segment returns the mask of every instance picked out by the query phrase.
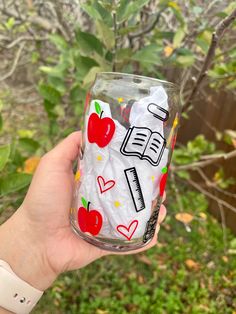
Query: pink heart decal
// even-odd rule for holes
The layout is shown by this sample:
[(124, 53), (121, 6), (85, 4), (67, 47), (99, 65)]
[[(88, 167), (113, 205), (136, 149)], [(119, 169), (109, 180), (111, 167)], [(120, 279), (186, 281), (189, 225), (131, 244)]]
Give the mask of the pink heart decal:
[(98, 184), (100, 189), (100, 192), (103, 193), (109, 190), (115, 185), (115, 181), (114, 180), (110, 180), (106, 181), (105, 180), (102, 176), (98, 176), (97, 179)]
[(129, 240), (131, 240), (132, 237), (137, 228), (138, 224), (138, 220), (135, 220), (130, 223), (129, 227), (123, 226), (125, 225), (118, 225), (117, 227), (117, 231), (124, 236)]

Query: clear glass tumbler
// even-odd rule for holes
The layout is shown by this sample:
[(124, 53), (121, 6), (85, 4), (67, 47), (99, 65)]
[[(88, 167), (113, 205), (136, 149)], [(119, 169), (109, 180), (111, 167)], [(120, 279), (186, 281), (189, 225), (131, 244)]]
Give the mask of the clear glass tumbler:
[(113, 251), (128, 251), (137, 249), (149, 243), (154, 236), (159, 210), (161, 204), (167, 178), (169, 166), (176, 139), (180, 115), (180, 98), (178, 86), (172, 83), (147, 77), (120, 73), (98, 73), (95, 80), (86, 98), (82, 149), (81, 158), (77, 173), (73, 204), (71, 209), (70, 218), (73, 230), (82, 238), (92, 244), (101, 248)]

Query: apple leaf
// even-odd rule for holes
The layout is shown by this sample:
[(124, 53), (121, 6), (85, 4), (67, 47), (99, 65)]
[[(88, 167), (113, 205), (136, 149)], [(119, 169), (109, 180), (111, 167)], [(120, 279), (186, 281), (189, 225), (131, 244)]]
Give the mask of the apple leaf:
[(99, 103), (95, 101), (95, 109), (98, 115), (100, 115), (101, 111), (102, 111), (101, 108), (100, 104)]
[(81, 200), (83, 205), (87, 210), (87, 207), (88, 203), (84, 197), (81, 198)]

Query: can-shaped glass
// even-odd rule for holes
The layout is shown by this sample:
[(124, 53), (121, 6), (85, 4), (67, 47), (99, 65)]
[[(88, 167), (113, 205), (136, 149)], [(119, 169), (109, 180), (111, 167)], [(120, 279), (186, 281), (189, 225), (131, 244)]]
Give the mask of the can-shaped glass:
[(84, 118), (83, 137), (80, 160), (75, 180), (74, 196), (70, 216), (72, 228), (78, 235), (88, 242), (103, 249), (114, 251), (126, 251), (135, 250), (148, 244), (153, 238), (166, 183), (173, 150), (175, 145), (180, 116), (180, 94), (178, 85), (169, 82), (147, 77), (121, 73), (106, 72), (98, 74), (86, 97)]

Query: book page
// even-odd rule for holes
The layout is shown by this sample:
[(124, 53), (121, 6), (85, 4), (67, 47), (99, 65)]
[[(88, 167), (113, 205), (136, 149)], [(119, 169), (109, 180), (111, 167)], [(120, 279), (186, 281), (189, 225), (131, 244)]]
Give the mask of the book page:
[(151, 135), (151, 131), (148, 128), (134, 127), (128, 131), (130, 132), (128, 133), (123, 144), (123, 151), (124, 153), (128, 153), (130, 155), (137, 155), (141, 157), (143, 154), (146, 146), (148, 142)]
[(144, 155), (154, 166), (157, 166), (159, 163), (161, 159), (166, 143), (165, 139), (161, 136), (161, 134), (157, 132), (153, 132), (150, 138), (145, 150)]

